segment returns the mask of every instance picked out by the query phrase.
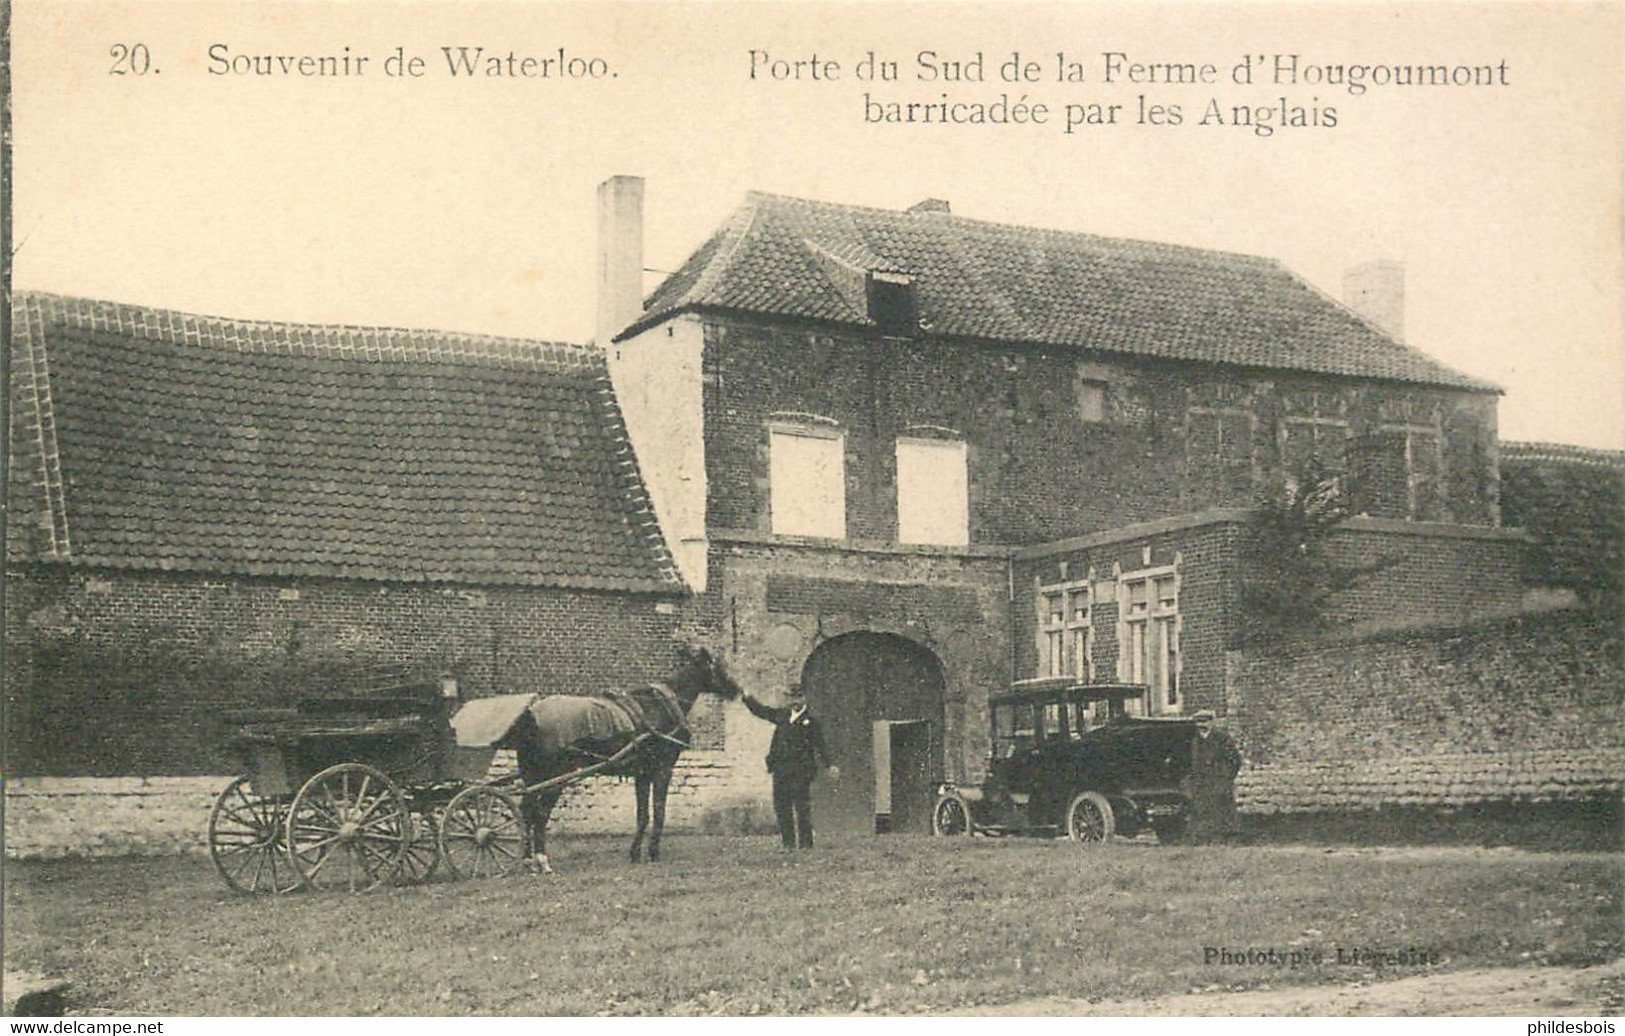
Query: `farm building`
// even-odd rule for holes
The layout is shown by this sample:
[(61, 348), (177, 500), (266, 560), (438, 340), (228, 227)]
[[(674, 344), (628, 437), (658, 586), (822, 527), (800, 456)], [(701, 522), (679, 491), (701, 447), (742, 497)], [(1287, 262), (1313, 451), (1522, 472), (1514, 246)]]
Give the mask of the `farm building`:
[[(133, 792), (156, 786), (151, 780), (232, 773), (221, 716), (234, 708), (284, 702), (362, 666), (388, 664), (456, 675), (469, 695), (530, 688), (578, 692), (643, 683), (670, 670), (683, 589), (655, 523), (599, 351), (588, 347), (417, 331), (280, 324), (213, 318), (41, 294), (14, 299), (6, 604), (6, 771), (12, 794), (75, 789), (81, 777), (120, 777)], [(13, 821), (29, 803), (13, 799)]]
[[(843, 776), (814, 784), (824, 831), (924, 830), (935, 783), (981, 778), (988, 750), (987, 697), (1015, 683), (1061, 678), (1146, 683), (1145, 714), (1217, 713), (1246, 749), (1242, 808), (1280, 815), (1617, 798), (1625, 760), (1618, 625), (1588, 557), (1618, 551), (1619, 463), (1563, 449), (1498, 444), (1496, 388), (1441, 365), (1401, 341), (1401, 271), (1381, 262), (1352, 273), (1347, 307), (1265, 258), (967, 220), (938, 200), (895, 212), (755, 193), (652, 294), (643, 295), (643, 182), (616, 176), (600, 187), (598, 346), (522, 342), (434, 332), (266, 324), (39, 295), (19, 296), (14, 327), (7, 605), (9, 773), (37, 779), (222, 774), (220, 715), (354, 662), (391, 661), (456, 673), (472, 695), (531, 688), (583, 693), (660, 677), (673, 636), (711, 646), (745, 687), (771, 701), (798, 682), (823, 720)], [(674, 824), (766, 815), (768, 725), (714, 702), (697, 719), (696, 775)], [(1549, 495), (1575, 492), (1602, 508), (1584, 528), (1550, 518)]]
[[(696, 622), (727, 646), (747, 687), (801, 683), (830, 728), (843, 779), (815, 784), (821, 827), (922, 829), (934, 781), (979, 778), (987, 753), (986, 697), (1013, 682), (1057, 677), (1145, 682), (1149, 714), (1217, 712), (1259, 763), (1243, 781), (1244, 804), (1263, 811), (1316, 811), (1391, 804), (1456, 806), (1493, 798), (1616, 791), (1622, 762), (1616, 653), (1558, 620), (1509, 639), (1498, 624), (1518, 621), (1526, 536), (1501, 525), (1495, 388), (1443, 366), (1400, 340), (1402, 272), (1383, 262), (1352, 271), (1348, 290), (1361, 312), (1330, 299), (1271, 259), (961, 219), (940, 199), (895, 212), (756, 193), (640, 306), (642, 181), (617, 177), (601, 186), (600, 337), (667, 542), (696, 599)], [(1261, 617), (1282, 630), (1260, 643), (1247, 612), (1269, 565), (1258, 563), (1256, 504), (1302, 488), (1310, 471), (1333, 484), (1349, 517), (1322, 530), (1322, 571), (1349, 575), (1323, 598), (1314, 628), (1287, 631), (1282, 613)], [(748, 758), (759, 726), (730, 714), (728, 744)], [(1541, 658), (1584, 658), (1556, 673)]]

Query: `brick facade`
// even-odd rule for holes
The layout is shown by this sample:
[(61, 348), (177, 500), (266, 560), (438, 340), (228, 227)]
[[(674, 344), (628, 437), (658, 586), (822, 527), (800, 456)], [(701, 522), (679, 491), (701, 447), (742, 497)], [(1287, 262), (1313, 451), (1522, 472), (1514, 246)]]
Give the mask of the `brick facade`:
[[(96, 571), (44, 565), (10, 570), (6, 579), (8, 775), (147, 776), (230, 773), (239, 765), (223, 748), (226, 710), (283, 703), (357, 667), (389, 663), (457, 674), (469, 696), (530, 691), (581, 693), (638, 685), (669, 673), (676, 663), (672, 639), (680, 618), (677, 602), (668, 597), (528, 587), (472, 587)], [(706, 738), (717, 738), (716, 719), (701, 718)]]
[[(767, 536), (731, 535), (713, 540), (713, 581), (695, 616), (703, 625), (696, 634), (727, 649), (731, 672), (745, 689), (769, 701), (779, 701), (785, 687), (801, 679), (810, 656), (822, 644), (848, 633), (863, 632), (899, 637), (931, 653), (943, 674), (943, 775), (959, 779), (980, 775), (987, 756), (986, 701), (1005, 682), (1007, 670), (1007, 565), (1001, 553), (851, 544), (842, 546), (784, 542)], [(769, 785), (761, 764), (771, 730), (737, 706), (727, 706), (726, 746), (740, 772), (733, 788), (741, 794), (765, 797)]]
[[(778, 326), (728, 316), (705, 321), (706, 455), (710, 528), (767, 531), (767, 426), (774, 414), (805, 414), (830, 420), (845, 433), (848, 537), (884, 541), (896, 539), (895, 441), (916, 428), (952, 430), (968, 444), (971, 543), (1028, 545), (1221, 506), (1244, 507), (1317, 448), (1305, 444), (1312, 432), (1337, 441), (1319, 447), (1322, 461), (1347, 466), (1359, 507), (1373, 516), (1496, 525), (1495, 396), (1477, 392), (1118, 358), (1110, 360), (1072, 350), (904, 339), (838, 329)], [(1433, 466), (1412, 490), (1405, 466), (1407, 429), (1414, 435), (1414, 455)], [(1104, 388), (1100, 420), (1085, 419), (1085, 384)]]
[[(1095, 355), (1061, 348), (913, 338), (742, 315), (680, 315), (619, 342), (611, 364), (633, 432), (659, 426), (661, 466), (644, 465), (659, 500), (704, 495), (662, 513), (680, 516), (685, 538), (708, 537), (705, 591), (687, 620), (701, 638), (732, 645), (730, 661), (746, 686), (771, 697), (800, 674), (819, 644), (853, 630), (895, 634), (930, 648), (946, 673), (942, 775), (977, 780), (986, 761), (986, 697), (1014, 680), (1039, 676), (1037, 588), (1093, 578), (1094, 677), (1122, 679), (1117, 577), (1166, 566), (1179, 574), (1179, 707), (1232, 713), (1238, 688), (1234, 619), (1244, 508), (1311, 457), (1347, 471), (1352, 493), (1371, 517), (1343, 535), (1337, 548), (1350, 560), (1387, 564), (1334, 618), (1345, 636), (1388, 626), (1452, 622), (1516, 610), (1515, 543), (1495, 530), (1495, 397), (1481, 391)], [(772, 533), (769, 430), (782, 422), (808, 422), (840, 434), (846, 538), (834, 542)], [(899, 546), (897, 440), (921, 434), (964, 441), (968, 468), (969, 549)], [(765, 732), (747, 718), (728, 725), (727, 751), (741, 766), (737, 792), (766, 796), (766, 783), (752, 759), (765, 747)], [(658, 371), (698, 383), (697, 411), (680, 421), (666, 400), (687, 400), (687, 389), (659, 382)], [(1433, 536), (1401, 536), (1419, 518), (1434, 519)]]
[[(1122, 679), (1117, 580), (1143, 570), (1172, 568), (1178, 578), (1179, 674), (1183, 713), (1206, 709), (1223, 716), (1238, 708), (1237, 696), (1247, 679), (1237, 617), (1243, 572), (1240, 546), (1248, 518), (1245, 511), (1216, 511), (1018, 550), (1012, 571), (1017, 593), (1011, 616), (1016, 679), (1040, 678), (1046, 655), (1042, 633), (1044, 592), (1090, 580), (1095, 599), (1092, 614), (1094, 679), (1104, 682)], [(1369, 568), (1353, 588), (1333, 597), (1319, 641), (1355, 638), (1383, 630), (1454, 626), (1517, 614), (1522, 592), (1517, 576), (1523, 537), (1515, 532), (1484, 527), (1353, 519), (1332, 538), (1331, 552), (1340, 562)]]
[(1234, 605), (1236, 552), (1241, 520), (1227, 512), (1204, 521), (1151, 523), (1142, 528), (1039, 547), (1019, 552), (1012, 568), (1017, 591), (1012, 618), (1015, 670), (1017, 680), (1043, 677), (1044, 650), (1040, 612), (1043, 590), (1089, 581), (1095, 596), (1091, 617), (1093, 633), (1092, 678), (1098, 683), (1130, 678), (1120, 667), (1118, 577), (1146, 570), (1172, 568), (1178, 580), (1179, 656), (1178, 686), (1185, 714), (1206, 708), (1222, 715), (1226, 711), (1227, 659), (1233, 632), (1229, 619)]

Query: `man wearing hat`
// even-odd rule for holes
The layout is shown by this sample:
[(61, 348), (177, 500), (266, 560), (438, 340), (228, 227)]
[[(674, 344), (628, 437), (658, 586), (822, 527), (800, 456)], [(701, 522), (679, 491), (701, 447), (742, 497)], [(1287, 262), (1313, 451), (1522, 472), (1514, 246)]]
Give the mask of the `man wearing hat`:
[(774, 809), (785, 849), (812, 848), (813, 840), (810, 788), (818, 769), (826, 766), (831, 780), (839, 777), (839, 769), (831, 763), (820, 723), (808, 711), (801, 687), (793, 684), (787, 691), (785, 708), (767, 706), (747, 693), (742, 696), (746, 707), (757, 717), (773, 723), (775, 727), (766, 761), (767, 768), (772, 776)]
[(1198, 726), (1193, 742), (1190, 775), (1190, 807), (1188, 831), (1189, 840), (1197, 843), (1227, 841), (1233, 838), (1239, 830), (1234, 792), (1234, 780), (1241, 766), (1241, 755), (1234, 742), (1226, 732), (1214, 726), (1214, 712), (1203, 710), (1192, 716)]

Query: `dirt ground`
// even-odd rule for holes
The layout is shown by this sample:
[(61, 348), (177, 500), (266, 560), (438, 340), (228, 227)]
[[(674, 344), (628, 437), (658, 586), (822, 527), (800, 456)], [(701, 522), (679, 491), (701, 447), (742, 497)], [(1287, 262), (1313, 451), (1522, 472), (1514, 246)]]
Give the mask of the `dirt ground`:
[(1048, 998), (956, 1013), (1016, 1016), (1523, 1016), (1619, 1016), (1625, 1013), (1625, 959), (1590, 968), (1546, 967), (1481, 969), (1405, 978), (1384, 982), (1231, 992), (1223, 991), (1190, 993), (1145, 1000), (1079, 1000)]

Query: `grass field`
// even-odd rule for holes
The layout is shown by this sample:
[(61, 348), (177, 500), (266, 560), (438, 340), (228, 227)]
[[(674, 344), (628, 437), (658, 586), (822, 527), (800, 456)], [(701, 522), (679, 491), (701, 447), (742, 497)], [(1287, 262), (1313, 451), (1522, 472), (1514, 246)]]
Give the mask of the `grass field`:
[[(895, 837), (831, 844), (803, 856), (785, 857), (771, 838), (675, 835), (661, 865), (630, 867), (622, 839), (558, 838), (554, 860), (560, 874), (252, 900), (229, 893), (203, 858), (8, 863), (5, 872), (5, 963), (72, 980), (74, 1013), (135, 1015), (742, 1014), (934, 1012), (1041, 997), (1144, 997), (1207, 989), (1350, 982), (1482, 967), (1602, 963), (1623, 953), (1625, 864), (1618, 855), (1455, 848), (1373, 850), (1288, 847), (1174, 848), (1132, 842), (1086, 852), (1066, 842)], [(1224, 965), (1204, 961), (1205, 947), (1323, 953), (1320, 965)], [(1433, 962), (1338, 963), (1338, 949), (1428, 954)]]

